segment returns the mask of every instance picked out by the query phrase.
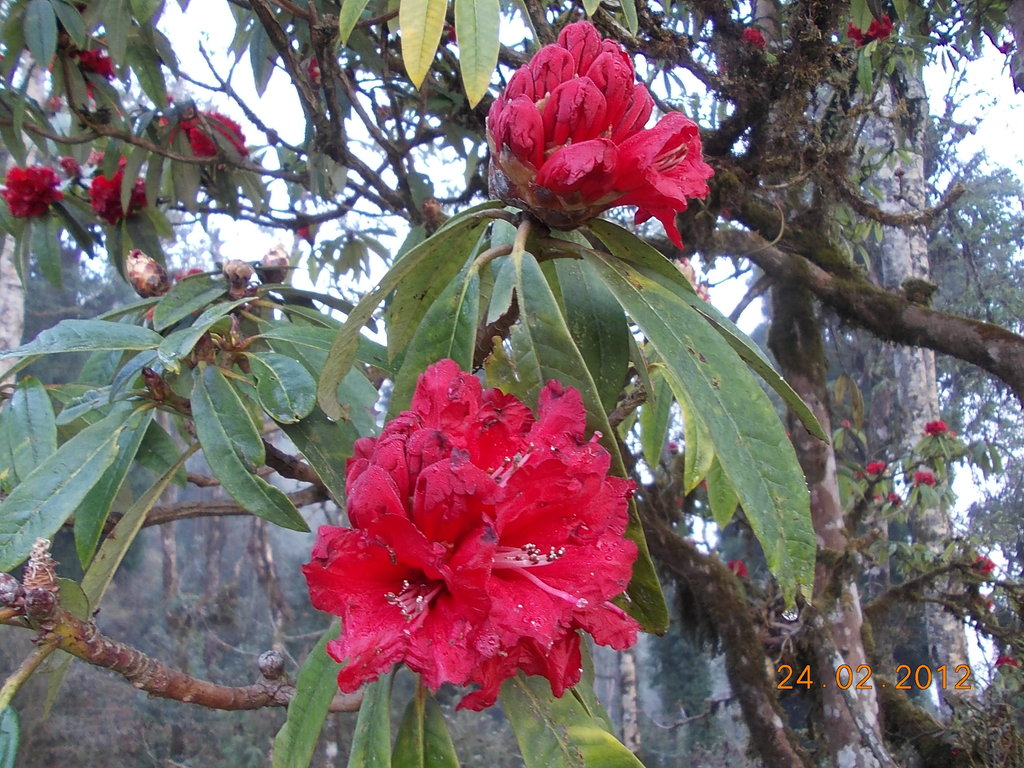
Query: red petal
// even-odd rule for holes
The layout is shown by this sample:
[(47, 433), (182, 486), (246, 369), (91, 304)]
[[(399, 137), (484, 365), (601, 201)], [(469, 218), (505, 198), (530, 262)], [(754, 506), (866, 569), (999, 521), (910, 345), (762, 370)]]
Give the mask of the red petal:
[(599, 53), (601, 49), (602, 38), (594, 25), (587, 21), (578, 21), (564, 27), (560, 33), (557, 41), (559, 45), (568, 50), (572, 57), (574, 64), (574, 71), (581, 74), (585, 73)]
[(560, 146), (570, 142), (578, 144), (597, 137), (607, 128), (607, 113), (605, 97), (594, 82), (585, 77), (576, 78), (558, 85), (551, 93), (543, 109), (543, 129), (548, 146)]
[(635, 78), (635, 73), (631, 60), (621, 55), (621, 49), (615, 52), (611, 51), (602, 52), (594, 61), (586, 72), (587, 77), (592, 80), (607, 101), (607, 122), (614, 126), (620, 121), (627, 108)]
[(579, 144), (573, 144), (560, 148), (547, 159), (536, 176), (536, 185), (547, 188), (557, 195), (567, 195), (578, 192), (587, 200), (597, 200), (609, 194), (617, 177), (618, 158), (615, 145), (607, 139), (593, 139)]
[(573, 78), (575, 71), (575, 63), (569, 52), (563, 48), (556, 45), (549, 45), (542, 48), (525, 67), (531, 74), (533, 79), (534, 97), (538, 101), (551, 92), (560, 84)]

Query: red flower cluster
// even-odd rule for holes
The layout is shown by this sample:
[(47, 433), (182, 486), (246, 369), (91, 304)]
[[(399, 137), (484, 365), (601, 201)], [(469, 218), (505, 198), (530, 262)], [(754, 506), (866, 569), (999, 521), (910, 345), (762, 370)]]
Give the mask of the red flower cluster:
[(1019, 664), (1015, 658), (1010, 656), (999, 656), (995, 662), (995, 668), (998, 669), (1004, 666), (1008, 666), (1018, 668)]
[(748, 579), (748, 568), (743, 560), (729, 560), (726, 565), (728, 570), (734, 574), (739, 578), (744, 579)]
[(90, 187), (89, 194), (92, 208), (97, 215), (111, 225), (115, 225), (129, 216), (136, 214), (139, 210), (147, 205), (145, 190), (145, 183), (143, 179), (137, 179), (131, 193), (127, 213), (123, 208), (121, 202), (121, 188), (124, 174), (123, 169), (119, 169), (111, 179), (100, 174), (94, 177)]
[(80, 69), (84, 72), (90, 72), (98, 74), (109, 81), (115, 80), (116, 74), (112, 59), (102, 51), (98, 50), (77, 51), (74, 55), (78, 58)]
[(982, 555), (976, 556), (976, 558), (972, 568), (984, 576), (990, 575), (996, 569), (996, 564), (989, 557)]
[(216, 112), (200, 112), (198, 116), (181, 122), (181, 129), (185, 132), (192, 150), (197, 157), (215, 157), (218, 153), (218, 135), (243, 158), (248, 155), (245, 138), (240, 125), (230, 118)]
[(754, 47), (760, 49), (764, 49), (766, 46), (766, 41), (762, 32), (758, 29), (754, 27), (748, 27), (743, 30), (742, 39)]
[(915, 486), (922, 485), (934, 486), (936, 483), (936, 479), (934, 473), (930, 471), (916, 471), (913, 476), (913, 483)]
[(573, 229), (614, 206), (637, 205), (636, 224), (654, 217), (660, 220), (672, 242), (681, 247), (681, 237), (675, 222), (676, 213), (687, 208), (687, 198), (706, 196), (712, 168), (703, 161), (698, 125), (677, 111), (664, 116), (653, 128), (643, 129), (655, 106), (647, 88), (636, 80), (633, 64), (625, 50), (612, 40), (602, 40), (593, 24), (582, 20), (564, 27), (556, 44), (545, 46), (511, 78), (503, 95), (496, 99), (487, 116), (488, 141), (491, 149), (490, 184), (492, 194), (508, 203), (528, 211), (554, 229)]
[(890, 492), (887, 497), (887, 501), (894, 506), (902, 506), (902, 498), (898, 494), (894, 492)]
[(866, 475), (879, 475), (885, 471), (887, 467), (887, 463), (880, 461), (874, 461), (867, 464), (865, 468)]
[(948, 428), (944, 421), (938, 420), (926, 423), (924, 429), (925, 434), (929, 436), (935, 436), (947, 433), (948, 432)]
[(866, 32), (863, 32), (851, 22), (848, 26), (848, 37), (856, 43), (856, 47), (861, 47), (875, 40), (880, 40), (885, 39), (890, 36), (894, 29), (894, 25), (887, 13), (879, 19), (873, 18)]
[(347, 468), (347, 512), (352, 528), (320, 527), (310, 563), (303, 567), (314, 606), (342, 617), (343, 634), (327, 646), (332, 657), (345, 663), (338, 676), (339, 688), (349, 693), (401, 661), (421, 675), (425, 685), (435, 690), (444, 683), (481, 685), (458, 705), (479, 710), (495, 702), (500, 684), (519, 670), (547, 677), (556, 697), (580, 680), (580, 628), (592, 634), (597, 642), (622, 650), (636, 642), (637, 623), (609, 600), (625, 591), (636, 554), (636, 544), (624, 538), (631, 481), (607, 476), (611, 456), (593, 440), (584, 439), (585, 413), (579, 392), (551, 380), (541, 392), (537, 418), (519, 399), (488, 388), (449, 359), (431, 366), (420, 378), (410, 409), (386, 424), (380, 437), (359, 439)]
[(23, 168), (15, 167), (8, 171), (5, 184), (0, 194), (6, 202), (12, 215), (21, 218), (44, 216), (52, 203), (63, 199), (63, 193), (57, 189), (60, 180), (54, 169), (44, 166), (28, 166)]

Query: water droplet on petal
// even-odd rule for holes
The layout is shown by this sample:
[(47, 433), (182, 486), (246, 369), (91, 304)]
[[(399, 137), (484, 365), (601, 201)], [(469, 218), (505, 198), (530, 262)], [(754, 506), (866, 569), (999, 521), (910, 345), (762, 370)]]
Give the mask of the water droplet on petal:
[(576, 606), (579, 610), (587, 607), (589, 603), (587, 599), (583, 598), (579, 598), (576, 602)]

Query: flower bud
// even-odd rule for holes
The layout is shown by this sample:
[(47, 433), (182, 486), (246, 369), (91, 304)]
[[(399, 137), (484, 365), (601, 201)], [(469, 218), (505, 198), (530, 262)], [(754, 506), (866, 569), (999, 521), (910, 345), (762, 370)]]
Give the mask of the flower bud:
[(279, 244), (273, 248), (262, 258), (260, 266), (257, 271), (261, 282), (265, 284), (272, 283), (286, 283), (290, 261), (287, 253), (281, 244)]
[(25, 614), (28, 618), (35, 620), (44, 620), (52, 617), (57, 607), (58, 601), (56, 594), (42, 587), (33, 587), (25, 589), (23, 602)]
[(222, 271), (229, 284), (228, 297), (234, 301), (245, 296), (250, 282), (255, 272), (254, 268), (250, 263), (240, 260), (228, 260), (222, 266)]
[(143, 298), (152, 298), (162, 296), (170, 290), (170, 281), (165, 269), (155, 260), (138, 249), (132, 249), (126, 258), (126, 274), (129, 281), (138, 295)]
[(258, 668), (265, 679), (270, 680), (276, 680), (281, 678), (284, 673), (285, 660), (283, 655), (279, 651), (273, 650), (269, 650), (262, 653), (258, 659)]
[(24, 594), (24, 589), (19, 581), (14, 577), (6, 573), (0, 573), (0, 605), (7, 607), (16, 607), (21, 604)]

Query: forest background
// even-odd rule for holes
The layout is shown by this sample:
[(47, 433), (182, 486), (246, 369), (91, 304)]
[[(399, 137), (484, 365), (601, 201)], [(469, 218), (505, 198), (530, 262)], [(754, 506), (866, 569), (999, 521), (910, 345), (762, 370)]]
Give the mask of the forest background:
[[(1024, 3), (632, 3), (363, 2), (236, 0), (224, 4), (236, 26), (230, 48), (179, 59), (159, 0), (8, 0), (0, 4), (3, 33), (0, 125), (8, 169), (35, 163), (60, 169), (63, 198), (40, 218), (0, 213), (6, 235), (0, 267), (0, 350), (14, 350), (66, 318), (90, 319), (134, 305), (151, 272), (125, 258), (136, 247), (200, 287), (168, 314), (181, 323), (209, 298), (291, 282), (272, 294), (299, 314), (348, 316), (397, 256), (488, 195), (485, 116), (512, 72), (568, 23), (588, 14), (602, 34), (627, 48), (662, 112), (681, 110), (700, 124), (711, 190), (677, 218), (685, 248), (673, 246), (658, 225), (634, 228), (702, 292), (739, 286), (732, 321), (764, 315), (751, 334), (832, 440), (817, 439), (775, 399), (810, 489), (809, 522), (817, 538), (813, 589), (789, 606), (761, 547), (788, 530), (755, 535), (761, 512), (744, 509), (694, 427), (644, 333), (630, 325), (633, 343), (582, 351), (592, 372), (606, 371), (605, 416), (614, 427), (671, 615), (668, 630), (625, 652), (594, 651), (596, 686), (621, 741), (647, 765), (1024, 766), (1021, 656), (1024, 348), (1020, 267), (1024, 197), (1004, 146), (965, 152), (977, 127), (1001, 114), (971, 90), (978, 58), (1005, 62), (997, 76), (1024, 88)], [(298, 567), (308, 560), (311, 537), (251, 516), (198, 455), (144, 516), (94, 619), (104, 633), (191, 677), (240, 686), (259, 678), (261, 653), (277, 651), (291, 680), (328, 623), (311, 607)], [(24, 626), (2, 626), (0, 668), (7, 678), (0, 764), (265, 766), (285, 716), (280, 698), (255, 711), (221, 711), (138, 693), (115, 674), (36, 647)], [(16, 457), (24, 409), (44, 384), (56, 411), (53, 447), (70, 439), (78, 419), (114, 391), (155, 393), (117, 347), (38, 358), (0, 382), (0, 494), (31, 472)], [(337, 521), (335, 485), (292, 429), (289, 444), (268, 422), (266, 463), (310, 525)], [(455, 694), (438, 694), (463, 765), (519, 766), (524, 759), (500, 711), (454, 712)], [(472, 358), (492, 375), (520, 352), (515, 313), (482, 314)], [(144, 499), (153, 479), (128, 460), (94, 533), (93, 548)], [(91, 554), (71, 508), (57, 521), (53, 547), (60, 577), (82, 582)], [(317, 766), (350, 760), (357, 714), (329, 714), (309, 756)], [(351, 401), (371, 406), (404, 375), (396, 361), (364, 357)], [(89, 197), (97, 175), (122, 180), (109, 204), (122, 215), (105, 217)], [(366, 319), (377, 330), (393, 328), (393, 311)], [(362, 435), (379, 426), (365, 413), (351, 418)], [(631, 227), (630, 211), (605, 216)], [(412, 691), (412, 680), (399, 675), (395, 690)], [(286, 259), (292, 275), (268, 275)], [(3, 372), (26, 356), (0, 359)]]

